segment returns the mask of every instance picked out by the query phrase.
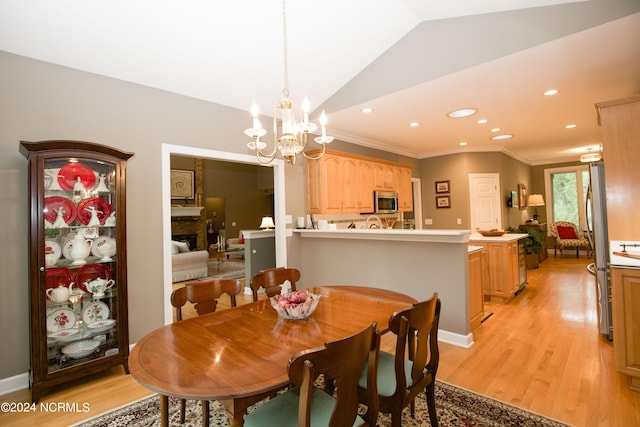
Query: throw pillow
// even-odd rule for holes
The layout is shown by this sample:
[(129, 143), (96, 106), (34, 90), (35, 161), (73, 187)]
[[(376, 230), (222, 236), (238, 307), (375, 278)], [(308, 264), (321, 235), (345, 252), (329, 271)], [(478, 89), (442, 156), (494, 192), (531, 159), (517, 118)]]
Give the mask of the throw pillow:
[(570, 226), (557, 226), (558, 234), (559, 238), (564, 240), (565, 239), (578, 239), (574, 228)]
[(189, 247), (187, 243), (185, 242), (179, 242), (173, 241), (173, 243), (177, 248), (179, 253), (184, 253), (189, 252)]

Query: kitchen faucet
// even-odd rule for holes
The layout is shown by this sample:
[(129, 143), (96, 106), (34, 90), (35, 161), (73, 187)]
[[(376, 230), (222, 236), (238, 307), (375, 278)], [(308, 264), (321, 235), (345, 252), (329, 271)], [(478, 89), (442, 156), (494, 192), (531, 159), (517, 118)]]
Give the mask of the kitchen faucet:
[[(381, 229), (382, 227), (382, 222), (380, 218), (377, 215), (373, 214), (375, 215), (370, 215), (366, 220), (365, 224), (365, 228), (376, 228)], [(369, 225), (369, 222), (371, 218), (373, 218), (377, 220), (377, 226), (374, 224)]]

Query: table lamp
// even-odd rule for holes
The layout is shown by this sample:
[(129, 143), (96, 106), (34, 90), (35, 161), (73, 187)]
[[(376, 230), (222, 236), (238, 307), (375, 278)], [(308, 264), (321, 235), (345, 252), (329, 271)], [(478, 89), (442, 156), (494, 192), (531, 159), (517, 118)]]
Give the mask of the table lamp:
[(541, 194), (531, 194), (528, 198), (528, 206), (534, 206), (535, 211), (533, 217), (533, 222), (536, 223), (538, 222), (538, 214), (537, 207), (539, 206), (543, 206), (545, 205), (543, 197)]
[(273, 221), (273, 218), (269, 216), (266, 216), (262, 218), (262, 221), (259, 227), (259, 228), (263, 229), (267, 229), (275, 228), (275, 225)]

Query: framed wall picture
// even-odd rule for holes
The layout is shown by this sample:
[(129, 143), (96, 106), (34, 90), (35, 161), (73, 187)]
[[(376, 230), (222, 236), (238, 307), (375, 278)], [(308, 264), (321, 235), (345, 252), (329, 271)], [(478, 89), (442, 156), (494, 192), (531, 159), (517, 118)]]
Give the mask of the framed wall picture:
[(171, 199), (194, 199), (194, 171), (184, 170), (170, 170), (171, 192)]
[(448, 180), (446, 181), (436, 181), (435, 184), (435, 189), (436, 193), (449, 193), (450, 191), (450, 181)]
[(436, 208), (449, 208), (451, 207), (450, 202), (450, 196), (446, 195), (448, 196), (436, 196)]
[(526, 185), (524, 184), (518, 184), (518, 201), (519, 209), (522, 210), (526, 209), (527, 205), (527, 192)]

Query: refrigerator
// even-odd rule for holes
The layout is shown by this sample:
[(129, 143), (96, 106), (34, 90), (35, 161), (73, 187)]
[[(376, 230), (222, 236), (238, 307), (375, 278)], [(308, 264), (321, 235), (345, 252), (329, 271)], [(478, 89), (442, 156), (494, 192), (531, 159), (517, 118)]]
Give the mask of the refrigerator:
[(586, 267), (595, 275), (596, 281), (599, 331), (613, 341), (610, 271), (609, 246), (605, 186), (604, 162), (589, 163), (589, 183), (586, 200), (587, 236), (595, 254), (594, 258), (595, 262)]

